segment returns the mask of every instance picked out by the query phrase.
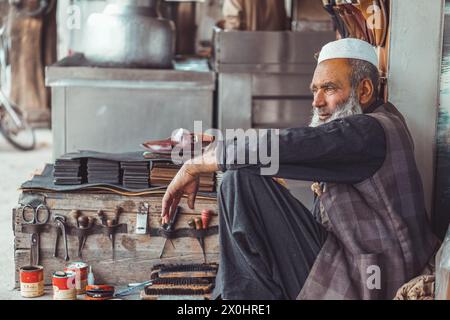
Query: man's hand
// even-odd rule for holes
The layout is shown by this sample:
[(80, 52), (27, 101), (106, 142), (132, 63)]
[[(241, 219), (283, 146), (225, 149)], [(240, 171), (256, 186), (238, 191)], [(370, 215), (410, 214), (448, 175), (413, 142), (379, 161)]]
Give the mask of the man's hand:
[(169, 185), (166, 191), (162, 201), (162, 211), (161, 215), (163, 219), (162, 223), (168, 223), (171, 217), (174, 213), (183, 195), (186, 194), (188, 197), (188, 204), (191, 209), (194, 209), (195, 199), (198, 190), (199, 184), (199, 178), (198, 174), (189, 170), (189, 166), (183, 165), (182, 167)]
[(211, 147), (212, 148), (206, 148), (205, 153), (200, 157), (189, 160), (183, 165), (168, 187), (162, 201), (162, 211), (161, 216), (163, 219), (162, 223), (168, 223), (171, 217), (174, 213), (183, 195), (186, 194), (188, 198), (188, 206), (192, 209), (194, 209), (195, 200), (199, 186), (199, 175), (202, 173), (208, 173), (217, 171), (219, 169), (216, 161), (215, 148)]

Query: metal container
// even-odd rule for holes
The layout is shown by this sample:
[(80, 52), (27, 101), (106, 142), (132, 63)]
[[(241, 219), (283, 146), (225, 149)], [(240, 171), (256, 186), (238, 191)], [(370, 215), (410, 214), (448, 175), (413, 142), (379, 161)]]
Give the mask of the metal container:
[(58, 271), (53, 274), (52, 280), (53, 290), (53, 300), (77, 300), (76, 280), (76, 276), (75, 272), (68, 272)]
[(109, 3), (102, 13), (93, 13), (87, 20), (84, 37), (84, 54), (90, 62), (98, 66), (127, 67), (154, 68), (171, 68), (175, 47), (175, 27), (172, 21), (161, 18), (157, 9), (157, 0), (148, 0), (146, 5), (132, 5), (133, 1), (120, 1), (116, 3)]
[(73, 262), (68, 265), (64, 270), (66, 272), (74, 272), (76, 276), (75, 280), (76, 292), (78, 295), (83, 294), (85, 293), (87, 284), (88, 272), (88, 264), (87, 264), (83, 262)]
[(20, 268), (20, 288), (21, 296), (25, 298), (31, 298), (38, 297), (44, 295), (44, 271), (42, 266), (27, 266)]

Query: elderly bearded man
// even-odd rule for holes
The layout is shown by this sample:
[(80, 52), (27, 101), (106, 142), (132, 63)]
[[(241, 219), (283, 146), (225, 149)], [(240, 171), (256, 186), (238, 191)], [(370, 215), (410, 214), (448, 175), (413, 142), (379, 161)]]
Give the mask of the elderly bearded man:
[(393, 105), (377, 100), (379, 78), (376, 53), (368, 43), (355, 39), (342, 39), (328, 44), (322, 48), (311, 85), (314, 114), (310, 126), (280, 130), (279, 139), (279, 171), (275, 177), (321, 182), (317, 186), (314, 208), (312, 213), (271, 177), (260, 175), (261, 165), (225, 163), (224, 159), (237, 159), (238, 152), (257, 152), (257, 147), (245, 144), (236, 150), (230, 147), (234, 141), (220, 143), (197, 159), (187, 161), (169, 186), (163, 200), (163, 216), (166, 220), (175, 208), (183, 194), (188, 194), (188, 205), (193, 207), (198, 183), (198, 175), (203, 172), (226, 171), (218, 194), (220, 223), (220, 264), (214, 296), (231, 299), (392, 299), (398, 288), (421, 272), (433, 254), (437, 244), (430, 230), (425, 208), (421, 181), (414, 158), (413, 143), (403, 118)]

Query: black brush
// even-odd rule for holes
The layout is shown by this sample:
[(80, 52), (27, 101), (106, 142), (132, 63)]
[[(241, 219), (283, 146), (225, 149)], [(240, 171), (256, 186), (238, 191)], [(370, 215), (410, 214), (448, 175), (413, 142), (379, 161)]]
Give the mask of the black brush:
[(170, 264), (168, 265), (163, 265), (158, 266), (159, 271), (164, 273), (165, 272), (212, 272), (217, 271), (219, 265), (215, 264), (184, 264), (186, 265), (178, 264)]
[(208, 285), (212, 283), (211, 279), (205, 278), (158, 278), (152, 281), (152, 285), (175, 285), (179, 286), (194, 285)]
[(171, 295), (203, 295), (208, 294), (207, 290), (202, 289), (204, 288), (196, 289), (188, 288), (184, 289), (176, 288), (158, 288), (146, 287), (145, 290), (145, 294), (148, 295), (154, 296)]

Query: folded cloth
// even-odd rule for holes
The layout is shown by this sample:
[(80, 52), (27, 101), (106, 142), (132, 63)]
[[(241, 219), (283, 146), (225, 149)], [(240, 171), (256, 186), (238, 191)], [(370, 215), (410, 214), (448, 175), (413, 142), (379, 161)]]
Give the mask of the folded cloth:
[(430, 275), (421, 275), (413, 279), (407, 283), (402, 286), (397, 292), (393, 300), (434, 300), (435, 284), (435, 275), (434, 274)]

